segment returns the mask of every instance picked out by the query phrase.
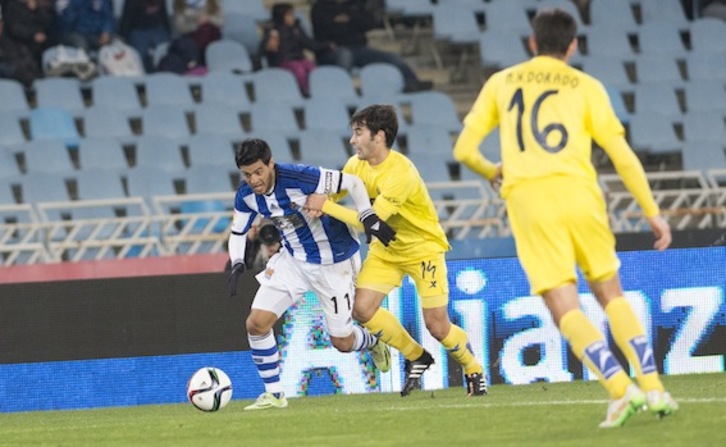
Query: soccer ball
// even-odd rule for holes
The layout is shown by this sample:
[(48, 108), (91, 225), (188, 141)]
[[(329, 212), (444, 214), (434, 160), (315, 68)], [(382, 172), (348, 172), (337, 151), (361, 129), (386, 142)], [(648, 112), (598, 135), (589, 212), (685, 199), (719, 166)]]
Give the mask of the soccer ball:
[(232, 386), (231, 381), (225, 372), (220, 369), (213, 367), (203, 367), (194, 373), (187, 383), (187, 396), (189, 400), (197, 409), (208, 412), (214, 412), (226, 406), (230, 400), (232, 395)]

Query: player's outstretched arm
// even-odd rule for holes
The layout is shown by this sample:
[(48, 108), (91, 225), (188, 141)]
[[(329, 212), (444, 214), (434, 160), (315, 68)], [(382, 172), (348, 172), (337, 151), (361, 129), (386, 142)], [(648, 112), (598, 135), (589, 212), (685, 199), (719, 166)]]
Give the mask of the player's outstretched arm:
[(656, 215), (658, 216), (649, 217), (648, 220), (650, 226), (656, 238), (654, 248), (660, 251), (667, 249), (670, 245), (672, 240), (671, 230), (669, 225), (661, 215)]

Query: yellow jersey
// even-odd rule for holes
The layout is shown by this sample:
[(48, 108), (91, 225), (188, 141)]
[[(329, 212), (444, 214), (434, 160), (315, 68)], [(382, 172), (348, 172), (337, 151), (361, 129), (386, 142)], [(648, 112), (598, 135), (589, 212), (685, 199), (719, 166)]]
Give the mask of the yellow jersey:
[(376, 239), (371, 243), (369, 252), (387, 260), (396, 261), (415, 260), (432, 254), (448, 251), (449, 247), (448, 241), (439, 221), (436, 209), (425, 185), (413, 163), (401, 153), (391, 150), (385, 160), (377, 166), (372, 166), (366, 161), (362, 161), (356, 156), (351, 157), (343, 168), (343, 172), (358, 176), (364, 183), (369, 196), (373, 201), (373, 208), (378, 216), (389, 224), (396, 232), (396, 240), (386, 247)]
[[(605, 88), (598, 80), (570, 66), (564, 61), (548, 56), (537, 56), (528, 61), (493, 74), (485, 84), (470, 111), (464, 119), (464, 126), (482, 139), (498, 125), (500, 133), (503, 183), (501, 192), (503, 197), (518, 183), (546, 177), (564, 176), (575, 180), (596, 183), (597, 173), (591, 162), (592, 139), (605, 150), (612, 160), (626, 184), (648, 216), (659, 214), (641, 165), (625, 140), (623, 127), (613, 110)], [(483, 164), (480, 157), (469, 152), (479, 149), (470, 144), (456, 144), (455, 157), (482, 174), (491, 175), (491, 167)]]

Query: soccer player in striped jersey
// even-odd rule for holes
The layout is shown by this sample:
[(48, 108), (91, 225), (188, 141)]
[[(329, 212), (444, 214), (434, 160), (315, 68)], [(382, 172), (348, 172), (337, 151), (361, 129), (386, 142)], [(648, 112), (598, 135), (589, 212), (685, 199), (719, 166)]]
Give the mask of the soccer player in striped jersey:
[[(465, 331), (451, 322), (448, 312), (448, 283), (445, 253), (449, 248), (448, 240), (439, 222), (437, 213), (425, 184), (413, 163), (401, 153), (391, 149), (398, 131), (396, 111), (389, 105), (376, 104), (357, 111), (350, 120), (352, 131), (351, 144), (357, 152), (345, 165), (343, 172), (353, 174), (362, 179), (376, 214), (396, 230), (396, 240), (389, 245), (374, 241), (363, 264), (357, 283), (354, 311), (355, 319), (389, 345), (395, 347), (406, 359), (406, 378), (401, 391), (401, 396), (406, 396), (420, 386), (421, 375), (434, 363), (433, 357), (411, 336), (392, 313), (381, 307), (382, 301), (393, 288), (401, 286), (404, 275), (409, 275), (416, 285), (421, 302), (426, 328), (445, 348), (454, 360), (461, 365), (464, 371), (468, 396), (484, 396), (488, 390), (483, 368), (471, 351)], [(306, 208), (321, 211), (349, 222), (355, 221), (355, 213), (320, 195), (310, 195)]]
[(361, 180), (354, 176), (323, 168), (274, 162), (269, 144), (259, 139), (247, 139), (236, 149), (236, 162), (243, 179), (235, 195), (234, 215), (228, 247), (232, 268), (229, 279), (230, 296), (236, 295), (238, 276), (246, 270), (244, 259), (247, 232), (259, 214), (271, 220), (282, 235), (283, 248), (269, 260), (265, 270), (256, 276), (260, 286), (254, 298), (246, 325), (253, 360), (264, 383), (265, 391), (246, 411), (287, 407), (280, 379), (279, 355), (272, 327), (282, 314), (309, 291), (315, 293), (323, 309), (327, 331), (334, 346), (341, 352), (369, 350), (378, 369), (385, 373), (390, 367), (390, 354), (387, 345), (362, 327), (353, 324), (352, 313), (355, 285), (360, 266), (359, 243), (355, 229), (329, 216), (309, 217), (302, 209), (309, 194), (349, 191), (356, 205), (369, 237), (374, 236), (386, 245), (395, 238), (395, 232), (373, 212)]
[[(618, 273), (620, 264), (615, 251), (615, 238), (609, 226), (606, 207), (591, 160), (591, 148), (593, 139), (609, 155), (616, 169), (642, 209), (656, 238), (655, 248), (664, 251), (671, 243), (670, 227), (660, 214), (641, 164), (625, 140), (623, 127), (615, 115), (604, 87), (594, 78), (569, 66), (567, 62), (577, 48), (576, 25), (573, 18), (561, 9), (539, 11), (533, 22), (533, 34), (528, 43), (535, 56), (531, 60), (498, 72), (488, 79), (464, 121), (464, 128), (454, 147), (454, 158), (494, 183), (501, 182), (501, 195), (505, 199), (520, 262), (528, 277), (533, 294), (541, 295), (561, 333), (567, 339), (574, 354), (596, 373), (611, 398), (603, 428), (619, 426), (644, 405), (661, 417), (679, 408), (660, 381), (648, 336), (623, 293)], [(614, 340), (634, 368), (640, 387), (636, 386), (612, 354), (604, 337), (581, 311), (576, 283), (575, 265), (580, 267), (592, 291), (607, 315)], [(483, 138), (498, 125), (500, 130), (502, 164), (498, 166), (485, 159), (478, 149)]]

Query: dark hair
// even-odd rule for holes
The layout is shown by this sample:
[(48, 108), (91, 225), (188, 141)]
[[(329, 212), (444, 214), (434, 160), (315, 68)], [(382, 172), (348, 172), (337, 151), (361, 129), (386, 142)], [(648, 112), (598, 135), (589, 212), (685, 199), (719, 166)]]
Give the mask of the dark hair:
[(286, 3), (278, 3), (272, 6), (271, 14), (272, 22), (279, 25), (284, 23), (284, 18), (287, 13), (294, 10), (293, 4), (284, 2)]
[(238, 168), (251, 165), (260, 160), (266, 165), (270, 162), (272, 155), (270, 147), (264, 140), (256, 138), (250, 138), (244, 140), (240, 145), (235, 148), (235, 160)]
[(366, 127), (374, 134), (382, 130), (385, 134), (387, 147), (393, 147), (398, 130), (398, 120), (395, 110), (391, 105), (381, 104), (373, 104), (361, 110), (356, 111), (349, 121), (350, 126), (360, 125)]
[(552, 55), (565, 55), (570, 44), (576, 36), (577, 26), (573, 17), (565, 11), (556, 8), (554, 9), (546, 9), (537, 13), (532, 22), (535, 40), (539, 54)]

